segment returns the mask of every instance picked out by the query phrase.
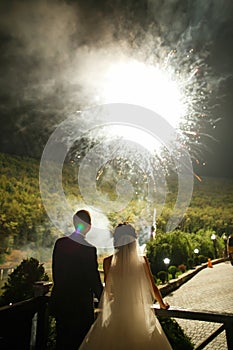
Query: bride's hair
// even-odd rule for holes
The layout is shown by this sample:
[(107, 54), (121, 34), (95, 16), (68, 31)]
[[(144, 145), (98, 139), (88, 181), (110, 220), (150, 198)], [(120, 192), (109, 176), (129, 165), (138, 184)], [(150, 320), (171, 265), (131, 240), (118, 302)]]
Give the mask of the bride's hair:
[(113, 239), (114, 237), (114, 246), (115, 248), (119, 248), (120, 246), (124, 246), (136, 241), (137, 237), (136, 231), (132, 225), (126, 222), (122, 223), (119, 223), (114, 232)]

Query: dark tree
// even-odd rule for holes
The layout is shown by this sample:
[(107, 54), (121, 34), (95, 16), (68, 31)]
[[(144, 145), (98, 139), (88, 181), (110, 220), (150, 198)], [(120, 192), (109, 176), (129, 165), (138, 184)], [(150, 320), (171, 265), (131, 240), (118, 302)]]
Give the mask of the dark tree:
[(1, 305), (6, 305), (10, 303), (14, 303), (28, 299), (34, 296), (34, 291), (33, 286), (36, 281), (48, 281), (49, 278), (42, 264), (40, 264), (38, 260), (32, 257), (31, 258), (23, 260), (9, 276), (7, 281), (2, 288), (4, 290), (1, 299)]

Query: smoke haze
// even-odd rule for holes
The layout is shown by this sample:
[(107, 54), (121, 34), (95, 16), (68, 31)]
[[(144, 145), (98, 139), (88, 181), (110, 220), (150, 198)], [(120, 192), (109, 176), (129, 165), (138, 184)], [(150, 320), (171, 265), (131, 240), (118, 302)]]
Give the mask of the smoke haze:
[(233, 4), (231, 1), (204, 1), (162, 0), (136, 1), (99, 1), (97, 6), (96, 1), (49, 1), (43, 0), (35, 1), (13, 1), (5, 0), (0, 3), (0, 42), (1, 48), (0, 67), (0, 94), (1, 98), (0, 109), (1, 116), (0, 147), (1, 151), (29, 155), (39, 157), (49, 136), (56, 126), (70, 114), (79, 109), (83, 109), (96, 103), (95, 97), (101, 85), (101, 78), (105, 68), (115, 57), (133, 56), (140, 59), (164, 61), (170, 50), (177, 49), (184, 57), (192, 47), (199, 51), (202, 60), (206, 60), (215, 75), (215, 87), (223, 87), (232, 72), (231, 67), (233, 52), (231, 45)]

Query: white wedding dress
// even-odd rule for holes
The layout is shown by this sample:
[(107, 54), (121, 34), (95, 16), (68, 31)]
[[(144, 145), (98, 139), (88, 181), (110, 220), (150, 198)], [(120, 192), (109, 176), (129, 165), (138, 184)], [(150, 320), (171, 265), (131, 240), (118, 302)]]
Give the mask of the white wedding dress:
[(106, 285), (100, 303), (101, 311), (85, 338), (79, 350), (170, 350), (172, 349), (161, 327), (161, 326), (152, 309), (152, 298), (150, 282), (145, 271), (145, 260), (137, 252), (137, 243), (136, 242), (122, 246), (113, 256), (110, 268), (107, 277)]

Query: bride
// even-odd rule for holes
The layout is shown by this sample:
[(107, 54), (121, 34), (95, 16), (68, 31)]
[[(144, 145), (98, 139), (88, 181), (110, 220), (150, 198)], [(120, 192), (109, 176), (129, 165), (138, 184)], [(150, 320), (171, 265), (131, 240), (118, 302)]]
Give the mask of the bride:
[(172, 349), (151, 306), (155, 298), (158, 301), (161, 308), (165, 309), (169, 308), (168, 303), (164, 302), (160, 293), (154, 282), (147, 259), (138, 254), (137, 237), (134, 228), (129, 224), (125, 223), (117, 226), (114, 233), (114, 244), (115, 250), (114, 254), (104, 260), (105, 288), (101, 298), (100, 305), (101, 311), (85, 338), (79, 349), (80, 350), (130, 350), (170, 350)]

